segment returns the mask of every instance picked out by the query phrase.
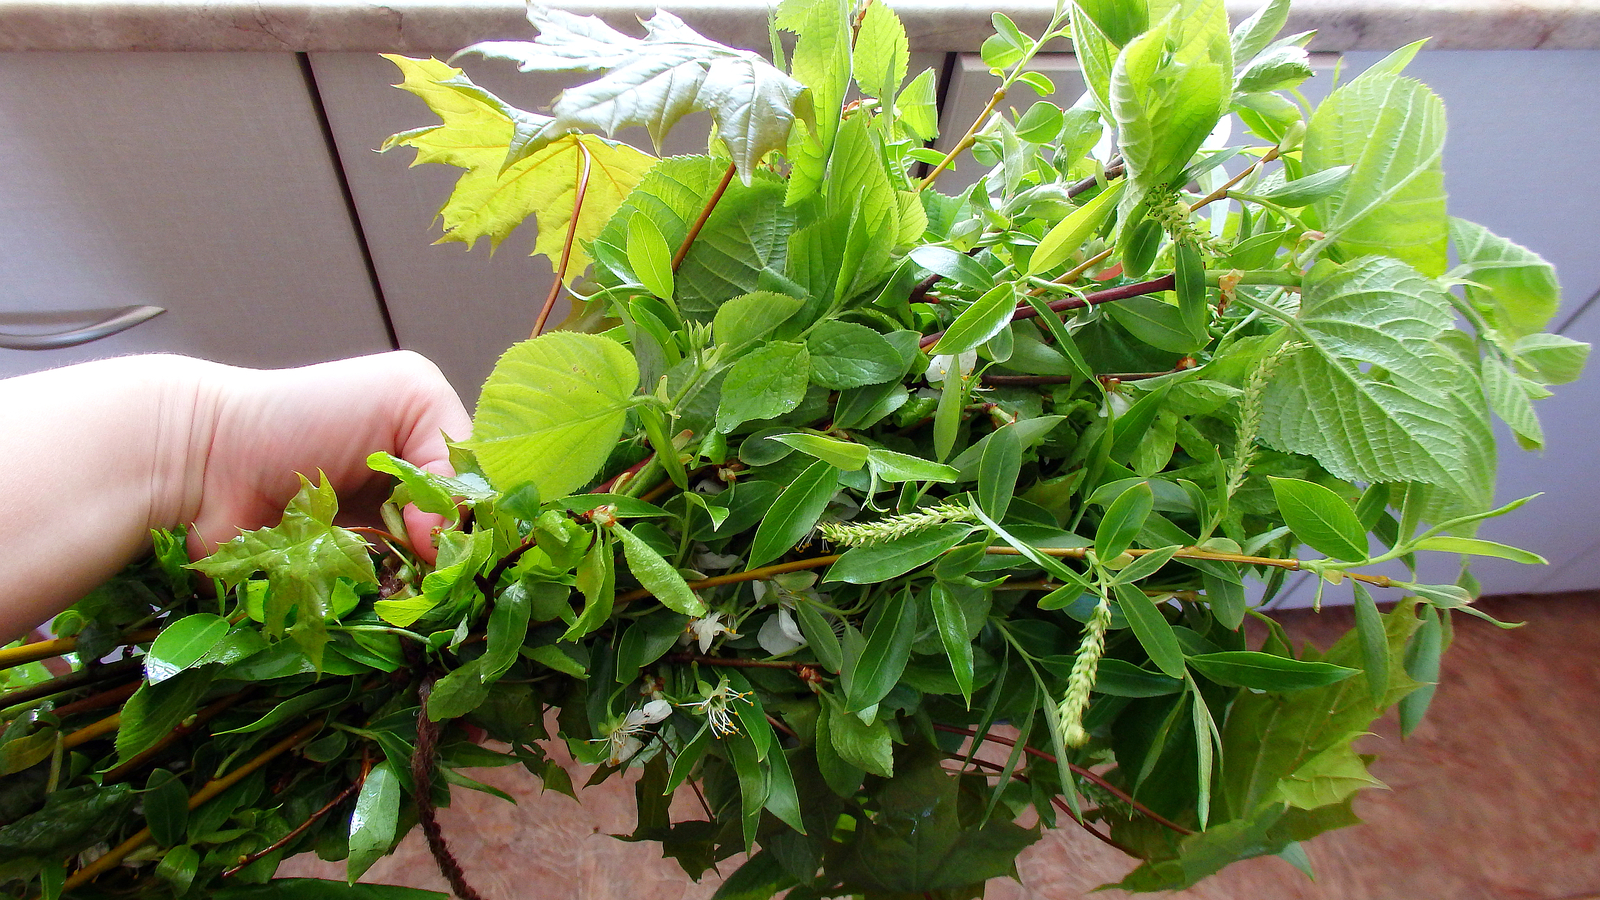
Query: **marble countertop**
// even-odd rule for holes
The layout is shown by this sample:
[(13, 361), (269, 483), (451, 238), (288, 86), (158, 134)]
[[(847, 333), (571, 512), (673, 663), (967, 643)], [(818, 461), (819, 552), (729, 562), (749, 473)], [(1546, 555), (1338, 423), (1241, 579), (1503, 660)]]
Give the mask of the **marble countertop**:
[[(139, 0), (0, 0), (0, 51), (379, 51), (447, 53), (478, 40), (531, 35), (520, 0)], [(1289, 30), (1317, 29), (1316, 51), (1387, 50), (1430, 35), (1432, 49), (1513, 50), (1538, 49), (1600, 49), (1600, 0), (1296, 0)], [(988, 13), (997, 6), (948, 0), (889, 0), (905, 22), (914, 51), (975, 51), (991, 30)], [(766, 4), (757, 0), (664, 0), (660, 3), (712, 37), (737, 46), (760, 47), (767, 45)], [(633, 18), (650, 13), (657, 3), (583, 1), (554, 4), (576, 12), (598, 14), (619, 28), (629, 29)], [(1054, 5), (1046, 0), (1007, 0), (999, 5), (1025, 29), (1042, 27)], [(1229, 2), (1236, 21), (1259, 4)]]

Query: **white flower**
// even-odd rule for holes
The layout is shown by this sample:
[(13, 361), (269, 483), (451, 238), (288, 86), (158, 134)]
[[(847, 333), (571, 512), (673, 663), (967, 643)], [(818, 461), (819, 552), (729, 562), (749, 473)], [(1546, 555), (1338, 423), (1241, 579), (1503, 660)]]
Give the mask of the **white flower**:
[(805, 638), (798, 627), (792, 612), (785, 606), (780, 608), (776, 615), (769, 617), (758, 632), (758, 641), (761, 647), (773, 656), (781, 656), (807, 644)]
[(646, 733), (646, 727), (664, 721), (672, 713), (672, 705), (664, 699), (656, 699), (645, 703), (642, 707), (633, 709), (605, 737), (598, 739), (610, 742), (609, 766), (617, 766), (631, 758), (644, 746), (644, 741), (638, 736)]
[(725, 634), (737, 637), (738, 633), (723, 621), (728, 615), (722, 612), (714, 611), (704, 617), (691, 619), (685, 630), (687, 640), (697, 641), (701, 654), (707, 653), (715, 639), (720, 635)]
[(750, 693), (736, 691), (731, 688), (728, 681), (724, 677), (715, 689), (707, 689), (702, 682), (703, 700), (682, 705), (705, 715), (713, 734), (719, 737), (738, 733), (738, 728), (734, 721), (736, 713), (731, 709), (733, 702), (741, 700), (748, 704), (754, 702), (749, 699)]
[(765, 600), (770, 596), (779, 608), (777, 614), (767, 619), (758, 632), (757, 639), (762, 648), (774, 656), (781, 656), (806, 644), (806, 639), (796, 623), (792, 610), (800, 602), (805, 602), (809, 598), (820, 601), (824, 598), (811, 588), (818, 581), (816, 572), (805, 571), (778, 575), (768, 581), (756, 581), (752, 587), (757, 601)]
[(925, 375), (927, 381), (931, 384), (942, 384), (953, 369), (964, 376), (969, 374), (974, 370), (977, 360), (977, 350), (970, 350), (957, 355), (935, 355), (930, 359), (930, 363)]
[(1103, 418), (1109, 416), (1119, 418), (1127, 412), (1133, 404), (1132, 400), (1119, 391), (1111, 390), (1106, 393), (1107, 406), (1099, 412), (1099, 416)]

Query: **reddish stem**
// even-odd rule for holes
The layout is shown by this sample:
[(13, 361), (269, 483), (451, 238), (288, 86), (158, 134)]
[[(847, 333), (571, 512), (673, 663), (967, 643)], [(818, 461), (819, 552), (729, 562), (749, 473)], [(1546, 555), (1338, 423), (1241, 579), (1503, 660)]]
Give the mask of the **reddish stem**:
[[(1128, 284), (1083, 295), (1063, 298), (1047, 304), (1047, 308), (1057, 313), (1174, 289), (1175, 283), (1175, 274), (1169, 274), (1153, 280)], [(1013, 322), (1034, 318), (1039, 312), (1030, 305), (1019, 307), (1012, 315)], [(942, 331), (921, 338), (920, 347), (926, 349), (934, 345), (946, 332)]]
[(672, 260), (672, 270), (676, 272), (686, 257), (692, 244), (705, 225), (736, 173), (736, 166), (730, 163), (719, 184), (708, 200), (700, 215), (693, 224)]
[(591, 154), (580, 136), (574, 139), (581, 155), (574, 165), (578, 167), (578, 178), (572, 216), (552, 287), (537, 318), (531, 337), (540, 336), (559, 296), (570, 260), (570, 256), (576, 241), (576, 234), (589, 181), (592, 164)]

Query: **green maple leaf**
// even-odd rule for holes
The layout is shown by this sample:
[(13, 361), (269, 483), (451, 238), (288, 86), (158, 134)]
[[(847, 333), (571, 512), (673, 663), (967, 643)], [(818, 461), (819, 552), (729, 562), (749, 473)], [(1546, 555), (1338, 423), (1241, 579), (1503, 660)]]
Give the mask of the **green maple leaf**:
[(310, 642), (318, 645), (323, 623), (333, 613), (332, 598), (336, 580), (343, 576), (358, 585), (375, 585), (377, 580), (366, 542), (355, 534), (332, 524), (339, 505), (332, 487), (325, 479), (315, 486), (302, 476), (302, 488), (289, 504), (279, 525), (244, 533), (219, 547), (212, 555), (189, 566), (233, 588), (260, 572), (267, 576), (269, 589), (264, 611), (264, 630), (270, 635), (281, 635), (292, 612), (296, 627)]
[[(564, 279), (568, 284), (588, 266), (587, 243), (595, 239), (622, 201), (657, 160), (647, 153), (591, 135), (552, 132), (552, 119), (515, 109), (472, 83), (460, 71), (434, 59), (420, 60), (388, 55), (406, 77), (399, 87), (417, 95), (441, 118), (442, 123), (390, 136), (381, 149), (405, 146), (418, 150), (414, 164), (439, 163), (466, 169), (439, 214), (445, 231), (439, 242), (465, 242), (469, 248), (483, 236), (495, 247), (532, 214), (539, 225), (533, 255), (545, 255), (558, 267), (576, 209), (578, 222)], [(508, 162), (517, 147), (533, 147), (532, 152)], [(579, 185), (584, 186), (581, 206), (577, 205)]]
[(589, 128), (610, 135), (627, 126), (645, 126), (658, 146), (671, 127), (685, 115), (698, 110), (708, 110), (742, 177), (748, 183), (757, 162), (768, 152), (785, 147), (804, 87), (753, 52), (735, 49), (704, 38), (672, 14), (661, 10), (643, 23), (647, 33), (643, 39), (622, 35), (594, 16), (581, 16), (533, 5), (527, 14), (539, 33), (533, 42), (491, 41), (474, 44), (461, 52), (514, 61), (523, 72), (604, 72), (594, 80), (564, 91), (552, 106), (554, 117), (545, 130), (548, 135)]

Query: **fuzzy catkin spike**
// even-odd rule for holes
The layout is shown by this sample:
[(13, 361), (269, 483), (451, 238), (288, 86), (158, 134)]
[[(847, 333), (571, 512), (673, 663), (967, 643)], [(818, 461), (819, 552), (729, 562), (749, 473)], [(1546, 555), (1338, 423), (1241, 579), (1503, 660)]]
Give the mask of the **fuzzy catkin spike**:
[(1082, 725), (1083, 716), (1089, 705), (1091, 692), (1095, 683), (1098, 664), (1105, 650), (1105, 635), (1111, 620), (1110, 598), (1103, 595), (1086, 625), (1081, 644), (1068, 680), (1067, 688), (1058, 709), (1062, 743), (1069, 747), (1079, 747), (1088, 740), (1088, 735)]
[(1255, 456), (1255, 445), (1264, 411), (1264, 394), (1271, 373), (1285, 357), (1305, 346), (1301, 341), (1287, 340), (1266, 356), (1250, 375), (1245, 385), (1235, 442), (1235, 455), (1226, 486), (1227, 496), (1232, 497), (1242, 485)]
[(975, 518), (969, 505), (963, 502), (949, 501), (944, 503), (870, 523), (825, 523), (819, 526), (819, 531), (824, 538), (833, 543), (846, 546), (857, 546), (892, 540), (941, 524), (958, 521), (970, 521)]

